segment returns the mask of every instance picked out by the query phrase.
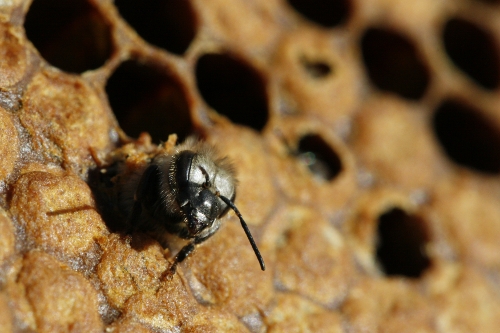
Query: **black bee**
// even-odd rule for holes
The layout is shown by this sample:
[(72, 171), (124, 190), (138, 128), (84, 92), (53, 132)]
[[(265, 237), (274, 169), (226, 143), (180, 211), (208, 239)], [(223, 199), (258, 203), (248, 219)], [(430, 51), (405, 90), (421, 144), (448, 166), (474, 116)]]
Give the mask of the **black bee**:
[[(178, 264), (188, 257), (194, 250), (196, 245), (201, 243), (213, 235), (219, 228), (221, 224), (221, 218), (230, 208), (236, 213), (258, 260), (262, 270), (265, 270), (265, 264), (246, 223), (237, 208), (233, 203), (236, 191), (236, 182), (233, 167), (226, 158), (217, 157), (217, 153), (214, 148), (203, 142), (189, 139), (184, 143), (178, 146), (174, 154), (160, 153), (154, 157), (141, 175), (131, 178), (127, 185), (131, 191), (125, 191), (121, 200), (124, 211), (128, 211), (128, 223), (130, 231), (145, 230), (153, 231), (155, 234), (166, 233), (191, 241), (178, 252), (168, 272), (174, 274)], [(126, 193), (135, 193), (131, 202)]]

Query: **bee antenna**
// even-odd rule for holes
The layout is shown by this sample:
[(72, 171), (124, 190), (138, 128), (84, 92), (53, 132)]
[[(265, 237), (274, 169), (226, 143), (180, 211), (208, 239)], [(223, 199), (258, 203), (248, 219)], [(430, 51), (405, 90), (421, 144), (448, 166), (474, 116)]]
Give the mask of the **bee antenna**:
[(238, 209), (237, 208), (233, 203), (232, 201), (225, 197), (219, 194), (217, 194), (221, 199), (222, 200), (236, 213), (240, 220), (242, 228), (243, 228), (249, 241), (258, 260), (261, 267), (262, 271), (265, 271), (265, 264), (263, 258), (260, 253), (247, 225)]

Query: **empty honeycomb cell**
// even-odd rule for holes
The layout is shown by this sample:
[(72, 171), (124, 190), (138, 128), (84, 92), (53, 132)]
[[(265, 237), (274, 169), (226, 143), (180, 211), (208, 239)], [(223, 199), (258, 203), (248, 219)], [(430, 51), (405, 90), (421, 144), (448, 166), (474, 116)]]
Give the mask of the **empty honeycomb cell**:
[(20, 146), (17, 131), (7, 111), (0, 107), (0, 156), (2, 157), (0, 160), (0, 182), (4, 182), (13, 170), (17, 159), (18, 158)]
[(351, 4), (350, 0), (315, 0), (311, 1), (303, 0), (288, 0), (288, 3), (297, 11), (308, 19), (322, 26), (327, 28), (336, 26), (346, 21), (350, 13), (351, 8)]
[(55, 253), (73, 264), (80, 269), (93, 267), (99, 259), (99, 250), (96, 243), (96, 239), (107, 236), (108, 232), (103, 221), (94, 208), (93, 198), (88, 185), (75, 175), (69, 174), (58, 175), (39, 171), (34, 171), (22, 175), (13, 187), (12, 199), (10, 204), (12, 213), (25, 232), (29, 241), (36, 247)]
[(169, 134), (176, 133), (181, 141), (192, 132), (193, 126), (188, 103), (184, 87), (179, 79), (167, 72), (165, 68), (143, 63), (138, 61), (131, 60), (121, 64), (109, 78), (106, 87), (106, 92), (113, 111), (122, 129), (130, 136), (138, 138), (141, 132), (148, 132), (156, 143), (167, 140)]
[(98, 68), (104, 64), (111, 54), (112, 50), (110, 27), (98, 10), (87, 0), (76, 0), (72, 1), (58, 0), (34, 0), (31, 4), (24, 23), (27, 37), (38, 50), (44, 59), (52, 65), (68, 72), (79, 73)]
[(395, 207), (380, 215), (378, 221), (378, 238), (376, 252), (377, 259), (386, 275), (397, 275), (415, 278), (420, 277), (425, 270), (429, 268), (430, 264), (430, 260), (426, 253), (426, 245), (430, 240), (430, 236), (424, 221), (419, 217), (414, 215), (410, 215), (400, 208)]
[[(414, 217), (419, 206), (413, 201), (408, 193), (382, 188), (375, 188), (358, 197), (352, 210), (352, 214), (344, 226), (349, 238), (352, 242), (357, 261), (366, 272), (377, 276), (384, 272), (384, 264), (396, 264), (390, 269), (398, 269), (402, 272), (412, 266), (418, 267), (421, 261), (415, 263), (411, 260), (420, 260), (419, 250), (427, 261), (427, 247), (432, 244), (427, 237), (431, 234), (431, 225), (423, 226), (419, 223), (423, 220)], [(395, 209), (402, 213), (391, 220), (392, 215), (388, 215), (387, 220), (383, 225), (384, 229), (381, 235), (381, 217)], [(406, 251), (405, 253), (391, 253), (399, 244), (399, 250)], [(385, 257), (380, 259), (380, 249)], [(399, 239), (392, 239), (393, 235)], [(387, 261), (382, 263), (381, 259)], [(420, 234), (412, 234), (420, 232)]]
[(116, 0), (114, 3), (120, 14), (135, 30), (143, 39), (152, 44), (175, 54), (183, 54), (187, 49), (195, 37), (198, 23), (196, 15), (191, 5), (191, 1), (185, 0), (152, 0), (145, 2), (130, 0)]
[(22, 78), (26, 71), (29, 63), (26, 50), (23, 46), (22, 39), (18, 30), (10, 29), (3, 25), (0, 25), (0, 88), (4, 89), (15, 84)]
[(498, 46), (493, 34), (476, 24), (461, 18), (451, 18), (445, 23), (442, 34), (442, 40), (447, 54), (456, 66), (465, 73), (483, 88), (492, 90), (498, 87), (500, 78), (500, 58), (498, 52)]
[(214, 109), (219, 113), (228, 117), (232, 122), (250, 127), (258, 131), (262, 130), (266, 124), (268, 119), (268, 99), (266, 89), (266, 83), (263, 76), (248, 63), (230, 54), (222, 54), (208, 53), (201, 56), (196, 63), (195, 73), (199, 92), (208, 105)]
[(489, 119), (478, 110), (463, 103), (457, 100), (450, 99), (442, 102), (435, 111), (432, 120), (433, 131), (435, 136), (445, 152), (451, 160), (460, 165), (481, 172), (492, 174), (498, 174), (500, 171), (500, 129)]
[(49, 255), (42, 252), (34, 251), (25, 255), (23, 267), (18, 280), (24, 285), (26, 296), (32, 307), (36, 322), (36, 331), (41, 333), (64, 332), (103, 332), (103, 325), (97, 309), (97, 292), (88, 280), (82, 275), (72, 270), (67, 266), (59, 262)]
[(394, 93), (404, 98), (415, 100), (420, 99), (426, 91), (429, 84), (430, 78), (426, 62), (422, 58), (414, 42), (410, 40), (405, 36), (396, 31), (379, 28), (369, 28), (364, 33), (361, 39), (361, 48), (363, 61), (369, 76), (374, 85), (379, 89)]
[(297, 151), (297, 156), (309, 169), (314, 176), (327, 181), (331, 181), (335, 177), (342, 171), (342, 166), (340, 158), (332, 148), (318, 135), (313, 135), (309, 134), (301, 138), (298, 144)]

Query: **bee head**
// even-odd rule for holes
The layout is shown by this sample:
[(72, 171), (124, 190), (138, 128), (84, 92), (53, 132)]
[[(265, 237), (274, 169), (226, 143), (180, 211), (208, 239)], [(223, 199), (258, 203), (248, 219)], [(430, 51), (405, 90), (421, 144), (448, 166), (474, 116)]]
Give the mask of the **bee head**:
[(177, 200), (181, 209), (185, 214), (187, 221), (187, 228), (190, 236), (194, 237), (206, 228), (212, 225), (215, 220), (220, 217), (228, 210), (228, 206), (224, 201), (220, 199), (220, 195), (231, 198), (234, 197), (235, 189), (233, 176), (216, 165), (213, 160), (202, 154), (196, 153), (190, 150), (184, 150), (178, 154), (176, 161), (175, 183), (177, 184)]
[(214, 161), (208, 154), (200, 153), (196, 153), (190, 150), (182, 150), (177, 156), (175, 164), (176, 168), (173, 176), (177, 185), (177, 200), (187, 219), (187, 227), (190, 237), (195, 237), (205, 229), (213, 224), (215, 220), (225, 214), (230, 207), (237, 215), (248, 239), (260, 264), (262, 270), (265, 270), (265, 264), (246, 223), (239, 211), (232, 201), (235, 195), (235, 180), (231, 171), (223, 167), (217, 165)]

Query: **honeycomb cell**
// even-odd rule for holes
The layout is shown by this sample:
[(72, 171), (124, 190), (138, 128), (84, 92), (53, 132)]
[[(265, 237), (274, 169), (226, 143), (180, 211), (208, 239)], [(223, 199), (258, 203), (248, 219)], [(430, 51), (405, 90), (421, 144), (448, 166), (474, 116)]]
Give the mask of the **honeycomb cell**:
[(109, 24), (104, 19), (99, 11), (87, 0), (76, 0), (72, 1), (58, 0), (34, 0), (31, 5), (27, 14), (24, 25), (28, 39), (33, 43), (44, 59), (54, 66), (68, 72), (79, 73), (102, 66), (111, 55), (112, 49), (111, 35)]
[(109, 102), (120, 125), (127, 134), (133, 137), (139, 137), (141, 132), (148, 132), (155, 142), (167, 141), (169, 134), (176, 133), (181, 141), (190, 134), (193, 129), (189, 106), (184, 88), (178, 78), (170, 74), (164, 69), (132, 60), (120, 65), (108, 80), (106, 87)]
[(308, 19), (322, 26), (327, 28), (336, 26), (346, 21), (350, 13), (351, 7), (350, 0), (315, 0), (311, 1), (303, 0), (288, 0), (288, 3), (296, 10)]
[(35, 75), (26, 90), (23, 97), (23, 108), (19, 113), (20, 122), (26, 130), (30, 137), (34, 152), (43, 156), (46, 161), (59, 164), (78, 173), (84, 174), (90, 166), (95, 166), (95, 162), (91, 155), (91, 150), (104, 151), (110, 147), (111, 134), (115, 129), (115, 123), (105, 108), (104, 103), (94, 89), (86, 82), (76, 77), (54, 71), (42, 71)]
[(423, 220), (417, 216), (406, 213), (403, 209), (396, 207), (388, 210), (379, 216), (378, 222), (377, 243), (376, 253), (377, 259), (386, 275), (395, 275), (416, 278), (420, 277), (425, 270), (430, 267), (430, 260), (425, 251), (426, 246), (430, 239), (429, 233)]
[(456, 66), (481, 86), (486, 89), (492, 90), (498, 87), (500, 79), (500, 67), (499, 69), (500, 58), (498, 52), (498, 46), (492, 34), (476, 24), (460, 18), (452, 18), (445, 23), (441, 37), (447, 54)]
[(309, 134), (301, 138), (298, 144), (297, 156), (309, 169), (314, 176), (327, 181), (330, 181), (342, 171), (342, 165), (339, 157), (331, 147), (330, 148), (320, 135)]
[(453, 248), (458, 256), (462, 258), (467, 262), (474, 262), (475, 265), (479, 265), (497, 270), (500, 265), (500, 228), (498, 217), (500, 213), (500, 200), (498, 183), (492, 182), (490, 177), (479, 179), (471, 174), (465, 176), (454, 176), (435, 185), (433, 196), (432, 207), (438, 217), (449, 243)]
[(265, 81), (261, 74), (249, 64), (229, 54), (219, 54), (209, 53), (201, 56), (198, 60), (196, 66), (196, 77), (198, 90), (207, 104), (218, 112), (226, 116), (233, 122), (247, 126), (259, 131), (263, 129), (267, 122), (268, 118), (268, 100)]
[(95, 239), (106, 236), (108, 232), (104, 223), (94, 208), (94, 204), (91, 192), (86, 183), (76, 176), (71, 174), (59, 175), (38, 171), (23, 174), (13, 187), (12, 199), (10, 204), (11, 211), (25, 232), (29, 241), (36, 247), (55, 253), (81, 269), (93, 267), (99, 259), (99, 252)]
[(351, 139), (358, 158), (365, 169), (381, 180), (388, 181), (401, 187), (412, 188), (420, 188), (431, 187), (442, 177), (446, 162), (432, 138), (432, 131), (428, 123), (428, 119), (425, 108), (415, 105), (409, 105), (400, 99), (382, 95), (381, 98), (375, 98), (364, 105), (361, 111), (355, 118)]
[(147, 292), (136, 293), (127, 301), (119, 319), (126, 321), (131, 320), (139, 323), (155, 332), (182, 332), (181, 328), (189, 324), (200, 310), (200, 306), (195, 301), (190, 293), (189, 289), (177, 273), (172, 279), (163, 279), (160, 287), (155, 293)]
[(436, 332), (435, 323), (437, 320), (435, 312), (436, 311), (413, 285), (404, 283), (396, 279), (363, 279), (359, 283), (352, 291), (342, 306), (341, 311), (350, 328), (355, 332), (385, 332), (389, 333), (414, 332), (429, 333)]
[(196, 34), (198, 22), (190, 1), (184, 0), (152, 0), (143, 2), (130, 0), (116, 0), (114, 3), (121, 15), (135, 30), (143, 39), (152, 44), (175, 54), (181, 55), (186, 51)]
[[(271, 164), (271, 168), (275, 171), (273, 180), (280, 189), (284, 196), (293, 201), (315, 206), (333, 219), (339, 216), (347, 203), (351, 200), (357, 189), (356, 169), (354, 165), (354, 161), (350, 151), (328, 126), (307, 117), (300, 117), (296, 116), (280, 123), (275, 132), (271, 132), (268, 138), (271, 152), (266, 155)], [(300, 141), (304, 139), (300, 148)]]
[(289, 114), (313, 114), (337, 128), (345, 127), (348, 120), (363, 101), (363, 88), (356, 83), (363, 79), (364, 74), (356, 60), (356, 54), (353, 49), (342, 47), (343, 35), (324, 31), (320, 35), (316, 29), (308, 29), (297, 29), (285, 35), (275, 52), (271, 66), (273, 77), (278, 79), (280, 83), (278, 96), (280, 104), (277, 113), (282, 115)]
[[(184, 264), (183, 271), (188, 280), (192, 292), (199, 303), (219, 308), (240, 318), (245, 316), (257, 314), (271, 301), (274, 294), (271, 269), (268, 265), (266, 271), (262, 271), (245, 234), (241, 227), (237, 217), (233, 214), (228, 213), (229, 217), (224, 217), (224, 224), (216, 234), (197, 248), (196, 253)], [(264, 260), (269, 259), (263, 251)], [(258, 246), (261, 243), (257, 240)]]
[[(434, 231), (431, 224), (426, 225), (422, 223), (428, 222), (415, 213), (419, 207), (408, 193), (391, 190), (387, 188), (375, 188), (364, 193), (356, 199), (356, 203), (353, 209), (353, 213), (344, 226), (353, 243), (353, 248), (358, 262), (367, 273), (378, 276), (382, 273), (392, 276), (391, 272), (398, 272), (394, 275), (406, 277), (413, 277), (408, 272), (413, 272), (413, 275), (419, 276), (427, 266), (421, 265), (426, 263), (429, 255), (426, 247), (432, 245), (429, 240)], [(395, 253), (390, 250), (397, 250), (406, 251), (403, 253)], [(421, 261), (420, 254), (426, 259)], [(385, 271), (385, 264), (390, 270)], [(420, 271), (414, 267), (421, 267)]]
[[(121, 311), (125, 306), (126, 301), (134, 294), (141, 292), (153, 293), (157, 291), (160, 286), (160, 278), (163, 272), (167, 269), (168, 265), (164, 257), (162, 248), (158, 243), (144, 237), (140, 238), (139, 235), (134, 235), (134, 243), (136, 244), (131, 245), (130, 241), (115, 234), (113, 234), (110, 238), (100, 244), (103, 249), (103, 255), (97, 267), (97, 274), (102, 283), (102, 288), (111, 306)], [(133, 246), (137, 247), (140, 250), (135, 250)]]
[(450, 159), (456, 163), (465, 167), (481, 172), (491, 174), (498, 174), (500, 171), (500, 130), (494, 123), (479, 111), (459, 101), (450, 99), (443, 102), (435, 111), (432, 120), (432, 124), (435, 136)]
[(271, 262), (271, 267), (274, 267), (274, 275), (275, 287), (279, 290), (295, 293), (328, 307), (333, 306), (342, 300), (349, 288), (351, 279), (356, 276), (353, 260), (349, 253), (349, 247), (344, 237), (327, 221), (320, 215), (312, 209), (300, 206), (285, 206), (277, 212), (266, 226), (261, 243), (263, 252), (268, 253), (275, 262)]
[(103, 325), (97, 309), (98, 305), (96, 289), (80, 274), (75, 272), (49, 255), (41, 252), (34, 251), (25, 255), (23, 268), (18, 279), (25, 287), (26, 296), (32, 307), (35, 317), (38, 332), (44, 333), (61, 332), (103, 332)]
[(266, 52), (281, 35), (279, 24), (279, 20), (283, 19), (281, 12), (282, 10), (282, 5), (281, 1), (231, 1), (229, 6), (227, 0), (191, 0), (197, 12), (203, 25), (203, 37), (208, 33), (219, 43), (224, 40), (225, 45), (234, 45), (245, 50), (239, 51), (254, 53)]
[(364, 32), (361, 41), (361, 48), (363, 60), (370, 79), (377, 88), (394, 93), (404, 98), (415, 100), (420, 99), (426, 91), (430, 79), (428, 70), (413, 42), (406, 37), (397, 32), (379, 28), (370, 28)]

